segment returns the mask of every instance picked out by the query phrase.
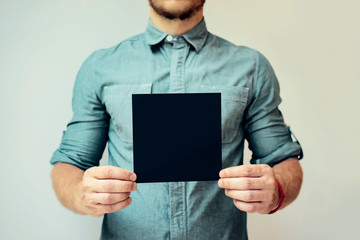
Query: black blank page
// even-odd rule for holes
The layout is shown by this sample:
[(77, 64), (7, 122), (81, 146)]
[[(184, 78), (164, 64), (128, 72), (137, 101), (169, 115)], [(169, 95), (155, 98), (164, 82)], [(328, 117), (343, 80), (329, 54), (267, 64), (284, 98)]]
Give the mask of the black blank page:
[(220, 93), (183, 93), (179, 94), (132, 94), (133, 125), (134, 171), (137, 175), (137, 182), (158, 182), (191, 181), (218, 180), (221, 167), (221, 97)]

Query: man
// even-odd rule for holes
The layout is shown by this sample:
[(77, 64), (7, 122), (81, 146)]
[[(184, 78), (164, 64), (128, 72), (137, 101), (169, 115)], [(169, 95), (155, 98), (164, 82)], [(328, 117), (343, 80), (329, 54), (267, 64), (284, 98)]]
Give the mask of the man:
[[(53, 186), (61, 203), (74, 212), (94, 216), (104, 216), (102, 232), (102, 239), (247, 239), (246, 222), (246, 212), (267, 214), (289, 205), (298, 195), (302, 181), (302, 169), (297, 160), (303, 156), (300, 145), (292, 140), (290, 130), (286, 127), (278, 107), (280, 102), (278, 82), (268, 61), (258, 52), (249, 48), (236, 46), (208, 32), (203, 17), (203, 7), (205, 0), (150, 0), (150, 20), (144, 33), (126, 40), (114, 47), (96, 51), (84, 62), (76, 78), (73, 96), (73, 117), (64, 133), (61, 145), (54, 153), (50, 163), (55, 164), (52, 172)], [(154, 183), (136, 184), (136, 173), (132, 173), (132, 139), (131, 94), (136, 93), (166, 93), (199, 92), (221, 92), (222, 102), (222, 164), (224, 169), (219, 173), (220, 181)], [(245, 137), (253, 153), (251, 165), (243, 165), (243, 150)], [(97, 167), (107, 142), (109, 151), (109, 166)]]

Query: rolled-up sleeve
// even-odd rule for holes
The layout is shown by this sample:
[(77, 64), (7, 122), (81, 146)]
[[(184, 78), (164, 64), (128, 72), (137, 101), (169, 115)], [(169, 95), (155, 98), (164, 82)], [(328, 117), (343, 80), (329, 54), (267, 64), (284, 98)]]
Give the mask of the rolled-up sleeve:
[(293, 141), (290, 129), (285, 123), (281, 111), (277, 108), (281, 102), (279, 84), (275, 74), (270, 64), (262, 54), (258, 53), (257, 65), (253, 80), (251, 89), (253, 89), (250, 96), (249, 103), (245, 111), (245, 119), (244, 124), (245, 136), (249, 144), (249, 147), (252, 152), (252, 158), (250, 162), (253, 164), (267, 164), (272, 166), (284, 160), (291, 158), (296, 158), (301, 159), (303, 155), (302, 148), (298, 140)]
[(100, 90), (95, 76), (94, 61), (95, 52), (85, 60), (77, 74), (73, 90), (72, 106), (73, 114), (71, 121), (67, 125), (67, 129), (63, 133), (62, 139), (59, 148), (55, 150), (50, 161), (51, 164), (55, 164), (60, 162), (73, 164), (83, 170), (87, 169), (94, 166), (98, 166), (108, 139), (108, 133), (109, 117), (104, 106), (101, 101), (100, 94)]

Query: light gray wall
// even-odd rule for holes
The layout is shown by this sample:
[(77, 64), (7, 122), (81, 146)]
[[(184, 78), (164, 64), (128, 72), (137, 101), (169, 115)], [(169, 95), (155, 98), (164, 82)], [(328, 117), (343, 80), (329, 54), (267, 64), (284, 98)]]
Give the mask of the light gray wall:
[[(302, 191), (296, 202), (285, 210), (271, 216), (249, 215), (248, 228), (251, 239), (349, 239), (357, 237), (360, 191), (359, 167), (359, 153), (360, 57), (359, 2), (355, 0), (334, 1), (316, 0), (288, 1), (284, 0), (228, 1), (208, 1), (205, 10), (205, 17), (210, 31), (240, 45), (246, 45), (260, 50), (271, 62), (280, 81), (282, 99), (281, 110), (302, 144), (305, 152), (305, 159), (301, 162), (305, 175)], [(0, 151), (1, 155), (0, 186), (1, 194), (0, 239), (98, 239), (101, 227), (101, 219), (75, 215), (61, 206), (57, 201), (51, 187), (49, 160), (53, 151), (58, 147), (64, 129), (71, 116), (71, 101), (74, 78), (83, 60), (95, 49), (109, 47), (128, 37), (144, 31), (148, 18), (147, 1), (85, 0), (80, 1), (10, 0), (0, 0), (0, 84), (1, 123)]]

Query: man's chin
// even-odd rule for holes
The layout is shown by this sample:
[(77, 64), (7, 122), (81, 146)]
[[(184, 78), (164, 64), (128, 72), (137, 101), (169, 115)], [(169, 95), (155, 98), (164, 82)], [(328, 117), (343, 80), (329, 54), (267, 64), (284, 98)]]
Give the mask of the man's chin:
[(194, 1), (179, 0), (163, 1), (149, 0), (150, 5), (154, 10), (156, 13), (162, 16), (171, 20), (173, 19), (177, 19), (184, 20), (192, 16), (197, 12), (203, 7), (205, 1), (200, 1), (195, 4), (194, 5)]

